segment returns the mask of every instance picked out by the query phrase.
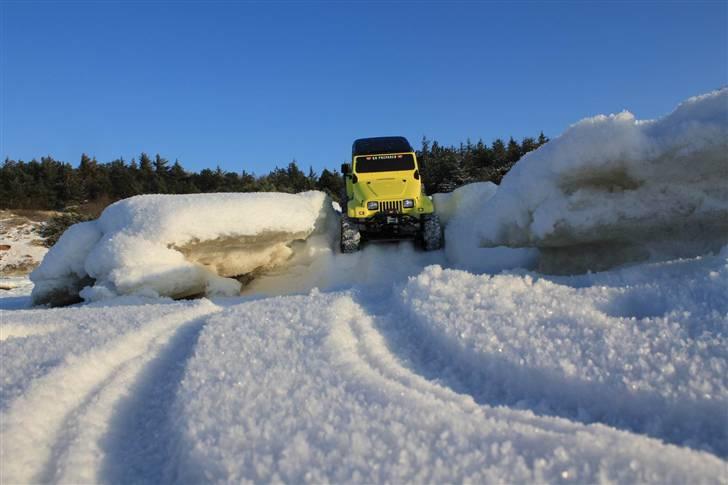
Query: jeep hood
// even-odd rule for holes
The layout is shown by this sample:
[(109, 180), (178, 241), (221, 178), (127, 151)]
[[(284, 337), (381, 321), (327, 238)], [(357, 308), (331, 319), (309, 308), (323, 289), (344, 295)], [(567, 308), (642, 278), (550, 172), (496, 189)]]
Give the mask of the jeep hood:
[(362, 181), (358, 184), (362, 190), (362, 191), (368, 198), (391, 199), (402, 198), (407, 191), (408, 183), (405, 179), (397, 178), (388, 178), (384, 179), (380, 179), (367, 181)]

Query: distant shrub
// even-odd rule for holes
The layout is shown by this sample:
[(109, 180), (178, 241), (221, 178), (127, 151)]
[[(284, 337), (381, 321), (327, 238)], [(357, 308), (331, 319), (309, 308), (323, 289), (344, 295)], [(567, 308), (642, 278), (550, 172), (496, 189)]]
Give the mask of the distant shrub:
[(59, 215), (53, 216), (41, 226), (39, 233), (44, 239), (45, 246), (50, 247), (54, 245), (65, 231), (69, 227), (74, 224), (87, 221), (94, 219), (93, 217), (73, 212), (66, 212)]

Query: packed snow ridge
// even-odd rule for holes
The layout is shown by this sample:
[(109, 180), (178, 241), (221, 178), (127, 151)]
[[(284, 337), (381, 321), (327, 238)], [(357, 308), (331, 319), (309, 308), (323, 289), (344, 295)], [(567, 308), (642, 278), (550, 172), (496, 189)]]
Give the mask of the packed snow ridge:
[(543, 255), (541, 269), (556, 272), (568, 272), (580, 265), (585, 269), (601, 269), (626, 260), (645, 259), (659, 251), (671, 256), (689, 256), (717, 250), (728, 240), (728, 87), (711, 93), (688, 99), (667, 116), (657, 120), (639, 121), (629, 112), (586, 119), (574, 124), (561, 136), (523, 157), (506, 176), (485, 210), (476, 214), (471, 224), (476, 225), (480, 241), (484, 246), (539, 247)]
[(325, 229), (324, 223), (333, 210), (325, 195), (319, 191), (294, 195), (271, 193), (170, 195), (143, 195), (120, 201), (108, 207), (98, 220), (77, 224), (67, 230), (31, 277), (35, 285), (32, 296), (35, 303), (63, 304), (78, 301), (79, 296), (91, 300), (122, 294), (142, 294), (179, 298), (198, 295), (238, 295), (242, 284), (234, 277), (244, 277), (258, 271), (272, 268), (287, 260), (292, 254), (290, 242), (305, 239), (316, 231)]

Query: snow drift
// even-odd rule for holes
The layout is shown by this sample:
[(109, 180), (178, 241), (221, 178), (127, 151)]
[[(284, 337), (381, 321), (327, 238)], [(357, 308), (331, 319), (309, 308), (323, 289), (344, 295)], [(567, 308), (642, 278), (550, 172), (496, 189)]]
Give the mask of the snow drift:
[(629, 112), (585, 119), (572, 126), (562, 135), (523, 157), (506, 176), (497, 192), (488, 203), (488, 210), (475, 213), (474, 223), (478, 228), (482, 246), (536, 247), (542, 249), (541, 270), (567, 273), (575, 266), (598, 270), (626, 260), (645, 259), (656, 252), (669, 251), (671, 256), (682, 256), (718, 250), (728, 239), (728, 87), (714, 92), (688, 99), (669, 115), (659, 120), (639, 121)]
[(450, 193), (434, 194), (433, 199), (436, 210), (445, 228), (445, 251), (447, 259), (451, 266), (470, 271), (495, 273), (506, 269), (519, 268), (529, 268), (535, 265), (538, 257), (538, 252), (530, 248), (512, 248), (504, 247), (480, 248), (477, 227), (473, 223), (483, 211), (488, 211), (488, 202), (497, 192), (498, 186), (491, 182), (480, 182), (463, 186)]
[(123, 294), (141, 294), (179, 298), (197, 295), (228, 295), (239, 294), (241, 283), (257, 271), (274, 267), (292, 256), (291, 244), (295, 241), (304, 240), (316, 232), (326, 231), (327, 214), (333, 211), (328, 197), (319, 191), (293, 195), (276, 193), (165, 195), (143, 195), (120, 201), (108, 207), (98, 220), (75, 225), (68, 229), (31, 275), (34, 285), (32, 299), (35, 304), (62, 305), (83, 299), (90, 300)]

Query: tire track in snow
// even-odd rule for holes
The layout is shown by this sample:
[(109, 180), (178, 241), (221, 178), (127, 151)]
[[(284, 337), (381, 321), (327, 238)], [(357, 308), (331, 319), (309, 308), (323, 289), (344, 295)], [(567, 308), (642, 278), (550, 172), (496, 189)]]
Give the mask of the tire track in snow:
[(175, 476), (177, 459), (176, 438), (178, 431), (172, 419), (172, 406), (183, 377), (187, 362), (193, 354), (200, 335), (208, 318), (203, 317), (179, 328), (162, 350), (145, 366), (143, 374), (137, 379), (127, 396), (118, 402), (110, 424), (110, 430), (100, 444), (104, 454), (98, 477), (109, 483), (161, 483), (178, 482), (179, 478)]
[[(128, 333), (105, 346), (67, 360), (66, 364), (34, 382), (28, 392), (14, 402), (0, 417), (0, 436), (3, 445), (0, 451), (0, 483), (27, 483), (59, 478), (63, 481), (85, 481), (83, 476), (64, 476), (64, 473), (74, 474), (91, 473), (95, 468), (101, 454), (95, 447), (97, 440), (105, 431), (114, 405), (130, 388), (139, 372), (155, 355), (152, 351), (170, 339), (179, 327), (221, 310), (206, 299), (198, 304), (151, 322), (137, 331)], [(73, 463), (71, 467), (64, 467), (64, 460)]]
[(429, 401), (438, 401), (457, 405), (468, 411), (478, 411), (478, 407), (473, 401), (456, 394), (449, 389), (433, 385), (425, 379), (400, 364), (389, 348), (382, 334), (377, 331), (374, 321), (375, 317), (367, 313), (365, 308), (353, 299), (343, 298), (334, 302), (336, 313), (351, 315), (342, 325), (337, 325), (332, 328), (329, 340), (330, 347), (336, 350), (340, 357), (359, 373), (365, 373), (371, 379), (379, 383), (385, 395), (408, 393), (416, 394)]
[(465, 387), (457, 381), (449, 366), (441, 362), (437, 366), (441, 374), (435, 373), (418, 359), (428, 360), (429, 349), (422, 347), (421, 339), (411, 334), (394, 336), (394, 329), (402, 326), (402, 321), (396, 321), (388, 311), (390, 302), (385, 293), (378, 290), (365, 295), (361, 293), (335, 300), (331, 313), (351, 315), (344, 324), (333, 327), (329, 339), (329, 345), (356, 373), (378, 384), (384, 402), (397, 395), (409, 400), (415, 399), (419, 405), (438, 407), (444, 405), (455, 410), (483, 418), (496, 415), (527, 427), (535, 426), (545, 433), (570, 434), (583, 430), (583, 423), (559, 416), (552, 416), (546, 421), (539, 415), (480, 401)]
[(58, 324), (39, 324), (31, 326), (27, 325), (4, 324), (0, 324), (0, 342), (12, 338), (21, 338), (30, 336), (43, 335), (61, 330), (63, 326)]
[[(688, 402), (667, 403), (655, 395), (621, 396), (605, 396), (605, 391), (599, 383), (583, 383), (583, 392), (574, 399), (559, 390), (564, 384), (563, 380), (538, 369), (524, 368), (493, 356), (483, 356), (472, 350), (450, 347), (445, 337), (433, 334), (431, 329), (407, 315), (401, 314), (391, 293), (378, 292), (356, 295), (356, 301), (372, 318), (376, 330), (404, 366), (427, 381), (441, 385), (458, 394), (470, 396), (478, 405), (503, 406), (516, 410), (529, 410), (538, 416), (550, 416), (584, 424), (601, 424), (638, 435), (654, 438), (673, 444), (711, 453), (722, 458), (726, 458), (725, 430), (720, 422), (714, 422), (708, 417), (720, 415), (719, 404)], [(649, 419), (659, 415), (665, 423), (656, 427)], [(592, 396), (602, 396), (604, 400), (596, 399)]]

